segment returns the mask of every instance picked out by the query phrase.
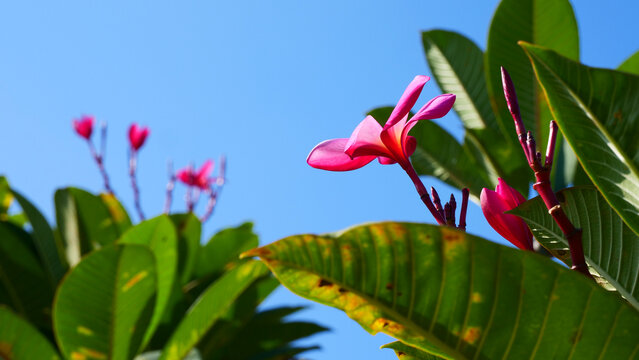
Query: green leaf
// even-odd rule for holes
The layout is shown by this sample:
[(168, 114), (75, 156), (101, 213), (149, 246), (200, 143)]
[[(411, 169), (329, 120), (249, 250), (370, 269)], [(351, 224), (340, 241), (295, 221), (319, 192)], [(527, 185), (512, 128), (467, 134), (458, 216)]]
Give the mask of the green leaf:
[(44, 336), (37, 331), (33, 326), (3, 306), (0, 306), (0, 358), (9, 360), (14, 359), (37, 359), (56, 360), (60, 358), (55, 349)]
[(255, 315), (257, 306), (274, 290), (279, 286), (279, 283), (272, 275), (268, 274), (263, 277), (259, 278), (245, 290), (231, 306), (224, 315), (220, 316), (219, 320), (215, 324), (200, 341), (197, 345), (204, 359), (222, 359), (229, 358), (229, 354), (233, 354), (234, 347), (233, 341), (237, 339), (237, 335), (250, 321)]
[(173, 221), (178, 233), (178, 275), (181, 286), (190, 281), (198, 260), (198, 253), (200, 249), (200, 242), (202, 225), (198, 218), (192, 213), (186, 213), (182, 214), (171, 214), (169, 218)]
[(555, 118), (566, 139), (576, 154), (583, 168), (609, 203), (635, 233), (639, 233), (639, 172), (637, 168), (639, 157), (639, 143), (635, 140), (639, 130), (639, 77), (625, 73), (611, 70), (591, 68), (572, 61), (552, 51), (526, 43), (522, 43), (533, 65), (537, 77), (549, 101)]
[[(596, 189), (583, 187), (566, 189), (557, 193), (561, 205), (568, 217), (575, 226), (583, 231), (582, 235), (584, 252), (588, 265), (617, 289), (633, 306), (639, 310), (639, 278), (639, 237), (628, 228)], [(539, 196), (526, 202), (510, 212), (525, 220), (538, 241), (560, 260), (570, 266), (571, 262), (569, 252), (568, 243), (558, 226), (549, 214), (547, 208)]]
[(400, 360), (438, 360), (443, 358), (437, 356), (417, 349), (413, 347), (407, 345), (399, 341), (397, 341), (382, 346), (381, 349), (392, 349)]
[[(114, 216), (104, 201), (102, 195), (97, 196), (81, 189), (69, 187), (57, 190), (54, 197), (57, 224), (65, 244), (66, 255), (70, 265), (73, 266), (80, 260), (81, 256), (95, 249), (112, 243), (122, 235), (124, 229), (118, 222), (122, 215)], [(103, 195), (109, 198), (116, 199), (111, 195)]]
[(637, 51), (631, 56), (622, 63), (618, 68), (619, 71), (622, 71), (630, 73), (635, 75), (639, 75), (639, 51)]
[(65, 358), (122, 359), (132, 359), (140, 350), (145, 332), (152, 318), (156, 291), (156, 264), (152, 253), (146, 246), (113, 244), (105, 247), (88, 255), (65, 277), (58, 290), (54, 304), (54, 327), (59, 347)]
[(13, 198), (7, 179), (3, 176), (0, 176), (0, 220), (5, 220), (8, 213), (8, 210), (12, 202)]
[(454, 108), (462, 121), (466, 129), (481, 129), (487, 127), (499, 129), (489, 101), (484, 74), (484, 55), (482, 51), (475, 43), (458, 33), (441, 30), (432, 30), (421, 33), (426, 57), (432, 73), (442, 92), (456, 94)]
[(257, 279), (265, 275), (269, 271), (260, 262), (251, 261), (234, 268), (225, 274), (208, 288), (193, 304), (173, 334), (164, 348), (161, 359), (181, 359), (190, 351), (216, 322), (230, 307), (243, 292)]
[(489, 97), (507, 135), (515, 134), (513, 122), (507, 109), (502, 88), (500, 67), (504, 67), (508, 70), (515, 85), (522, 116), (526, 128), (534, 133), (538, 143), (545, 145), (547, 141), (550, 116), (547, 106), (536, 85), (532, 68), (530, 67), (525, 54), (516, 43), (521, 40), (551, 48), (572, 59), (579, 60), (579, 38), (577, 24), (572, 8), (568, 0), (503, 0), (499, 5), (491, 22), (487, 44), (486, 57), (486, 75)]
[(178, 259), (177, 252), (178, 247), (176, 231), (175, 227), (169, 217), (164, 214), (155, 218), (144, 221), (129, 229), (118, 241), (120, 244), (137, 244), (147, 246), (152, 252), (158, 265), (157, 270), (157, 293), (154, 313), (151, 322), (146, 331), (142, 347), (147, 344), (157, 327), (163, 317), (168, 302), (176, 280)]
[[(159, 359), (161, 355), (161, 351), (149, 351), (151, 352), (146, 352), (136, 356), (134, 360), (157, 360)], [(193, 349), (182, 359), (185, 360), (199, 360), (203, 359), (200, 354), (198, 350), (199, 349)]]
[(445, 357), (460, 359), (483, 358), (541, 358), (609, 359), (628, 358), (638, 347), (635, 334), (639, 331), (639, 313), (613, 293), (608, 292), (580, 274), (569, 270), (540, 255), (496, 244), (451, 228), (423, 224), (382, 223), (356, 227), (332, 236), (299, 235), (290, 237), (248, 252), (243, 256), (259, 256), (287, 288), (299, 295), (321, 303), (341, 309), (371, 333), (384, 332), (417, 349)]
[(12, 189), (12, 194), (28, 218), (32, 228), (33, 234), (32, 239), (39, 258), (48, 274), (49, 280), (53, 288), (55, 288), (65, 272), (53, 233), (47, 221), (34, 205), (14, 189)]
[(41, 328), (51, 329), (51, 305), (54, 291), (50, 284), (48, 276), (33, 249), (28, 246), (32, 243), (30, 235), (21, 228), (7, 222), (0, 222), (0, 303), (9, 305), (15, 311), (23, 317)]
[(128, 214), (122, 205), (116, 197), (112, 194), (105, 193), (101, 193), (99, 196), (109, 212), (111, 221), (113, 225), (117, 228), (119, 234), (123, 234), (126, 230), (132, 226), (132, 223)]
[(253, 231), (253, 224), (250, 222), (246, 222), (237, 227), (224, 229), (212, 236), (205, 246), (204, 245), (198, 253), (198, 259), (195, 276), (199, 278), (206, 275), (213, 274), (218, 275), (226, 269), (231, 263), (235, 263), (239, 261), (239, 255), (248, 250), (257, 247), (259, 243), (258, 237)]

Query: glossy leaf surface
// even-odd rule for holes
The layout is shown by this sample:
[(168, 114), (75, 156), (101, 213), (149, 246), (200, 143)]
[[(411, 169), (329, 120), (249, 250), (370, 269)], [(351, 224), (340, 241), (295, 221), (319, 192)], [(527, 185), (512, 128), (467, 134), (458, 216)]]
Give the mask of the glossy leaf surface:
[(639, 172), (637, 168), (639, 160), (639, 143), (636, 138), (639, 133), (639, 77), (618, 71), (587, 67), (563, 57), (553, 51), (529, 44), (522, 43), (533, 65), (537, 77), (549, 101), (555, 118), (566, 139), (576, 154), (583, 168), (611, 206), (634, 232), (639, 234)]
[(146, 344), (150, 339), (159, 323), (162, 318), (176, 281), (178, 258), (177, 250), (178, 248), (176, 230), (172, 222), (167, 215), (162, 215), (155, 218), (144, 221), (129, 229), (118, 241), (120, 244), (137, 244), (147, 246), (153, 254), (158, 265), (156, 270), (157, 276), (157, 293), (155, 307), (153, 317), (147, 329), (143, 343)]
[[(596, 189), (583, 187), (566, 189), (557, 193), (560, 203), (572, 223), (583, 231), (582, 236), (584, 252), (588, 265), (611, 284), (639, 311), (639, 237), (627, 227)], [(510, 212), (521, 217), (526, 221), (538, 241), (558, 258), (570, 266), (571, 265), (568, 243), (558, 226), (549, 214), (547, 209), (540, 197), (535, 197)]]
[(260, 256), (283, 284), (297, 294), (318, 302), (341, 309), (371, 333), (384, 332), (415, 348), (438, 355), (461, 359), (484, 358), (551, 358), (608, 359), (627, 358), (638, 350), (636, 334), (639, 330), (639, 314), (634, 308), (579, 274), (563, 267), (542, 256), (499, 245), (453, 229), (431, 225), (396, 223), (381, 223), (356, 227), (332, 236), (303, 235), (290, 237), (248, 252), (243, 256)]
[(110, 245), (88, 255), (67, 275), (57, 291), (54, 307), (54, 327), (59, 347), (65, 358), (76, 359), (80, 358), (107, 359), (131, 359), (139, 352), (146, 329), (151, 320), (155, 303), (156, 283), (156, 265), (152, 252), (142, 245)]
[(178, 278), (181, 286), (190, 281), (198, 260), (198, 253), (200, 248), (200, 244), (202, 225), (198, 218), (192, 213), (185, 213), (183, 214), (171, 214), (170, 218), (173, 222), (177, 230), (178, 238)]

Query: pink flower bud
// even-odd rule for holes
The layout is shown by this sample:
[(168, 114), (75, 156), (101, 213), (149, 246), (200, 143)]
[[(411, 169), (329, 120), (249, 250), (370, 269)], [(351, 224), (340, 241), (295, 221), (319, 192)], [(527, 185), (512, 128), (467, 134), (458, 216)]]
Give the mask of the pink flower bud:
[(93, 127), (94, 117), (89, 115), (84, 115), (79, 119), (75, 119), (71, 122), (77, 134), (84, 138), (88, 140), (91, 138)]
[(213, 170), (214, 164), (212, 160), (207, 160), (197, 172), (190, 166), (182, 169), (177, 172), (176, 176), (180, 181), (189, 186), (194, 186), (200, 188), (201, 190), (205, 190), (209, 188), (214, 179), (210, 176)]
[(526, 200), (519, 192), (511, 187), (499, 177), (497, 186), (495, 191), (484, 188), (481, 193), (480, 198), (481, 206), (483, 213), (491, 227), (497, 231), (502, 236), (514, 245), (523, 250), (533, 250), (533, 246), (532, 241), (533, 237), (531, 232), (525, 222), (517, 216), (503, 213), (515, 208)]
[(150, 131), (147, 127), (139, 127), (135, 122), (130, 126), (128, 135), (130, 143), (132, 149), (136, 151), (142, 147)]

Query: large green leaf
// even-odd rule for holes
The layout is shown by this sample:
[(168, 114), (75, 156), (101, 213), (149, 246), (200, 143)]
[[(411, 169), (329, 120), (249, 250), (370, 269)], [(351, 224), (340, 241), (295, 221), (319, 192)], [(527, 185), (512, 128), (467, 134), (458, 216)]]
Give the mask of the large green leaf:
[(117, 242), (124, 244), (138, 244), (147, 246), (153, 253), (158, 266), (156, 271), (157, 273), (157, 293), (155, 307), (153, 317), (150, 324), (147, 329), (143, 342), (143, 346), (148, 343), (155, 330), (163, 317), (168, 302), (176, 280), (178, 258), (177, 251), (178, 247), (176, 229), (169, 217), (164, 214), (155, 218), (144, 221), (129, 229)]
[(54, 327), (59, 347), (64, 357), (72, 359), (131, 359), (139, 352), (146, 330), (152, 318), (156, 291), (156, 264), (152, 252), (145, 246), (128, 244), (124, 245), (116, 244), (107, 246), (86, 256), (65, 278), (58, 290), (54, 304)]
[(71, 267), (79, 261), (81, 256), (95, 249), (112, 243), (121, 236), (123, 227), (116, 221), (123, 216), (119, 215), (115, 218), (101, 197), (80, 189), (70, 187), (57, 190), (54, 197), (58, 227), (64, 241), (67, 258)]
[(51, 328), (51, 305), (54, 291), (50, 284), (48, 276), (30, 245), (32, 241), (28, 233), (14, 224), (6, 222), (0, 222), (0, 304), (6, 304), (23, 317), (42, 328)]
[[(639, 309), (639, 237), (626, 226), (618, 215), (613, 211), (605, 200), (595, 188), (571, 188), (558, 192), (559, 202), (569, 218), (576, 227), (582, 229), (583, 248), (587, 263), (591, 267), (617, 289), (635, 308)], [(523, 218), (527, 223), (538, 241), (558, 258), (567, 264), (571, 265), (568, 243), (560, 229), (548, 212), (547, 208), (540, 197), (535, 197), (510, 212)]]
[(190, 281), (198, 260), (198, 252), (200, 248), (201, 229), (202, 225), (198, 218), (192, 213), (185, 213), (181, 214), (172, 214), (169, 218), (173, 221), (178, 233), (178, 276), (181, 286)]
[(481, 49), (473, 42), (467, 38), (457, 33), (443, 30), (432, 30), (421, 33), (426, 57), (432, 73), (442, 92), (456, 94), (454, 108), (462, 121), (466, 129), (470, 129), (490, 127), (498, 130), (498, 125), (490, 105), (484, 74), (484, 55)]
[(619, 71), (622, 71), (630, 73), (635, 75), (639, 75), (639, 51), (637, 51), (631, 56), (622, 63), (618, 68)]
[(399, 341), (396, 341), (382, 346), (382, 349), (392, 349), (400, 360), (437, 360), (442, 359), (441, 357), (428, 353), (419, 350), (413, 347), (407, 345)]
[(47, 221), (35, 206), (23, 196), (14, 189), (12, 189), (12, 193), (15, 198), (26, 215), (31, 225), (33, 234), (32, 239), (39, 258), (43, 265), (49, 277), (51, 285), (55, 288), (62, 277), (65, 271), (58, 248), (56, 244), (53, 232)]
[(588, 67), (563, 57), (553, 51), (529, 44), (522, 43), (533, 65), (537, 77), (551, 106), (553, 114), (566, 139), (576, 154), (583, 168), (609, 203), (635, 233), (639, 233), (639, 172), (637, 168), (639, 160), (639, 143), (636, 138), (639, 131), (639, 77), (622, 72)]
[(8, 360), (34, 359), (53, 360), (61, 359), (55, 349), (44, 336), (37, 331), (33, 326), (3, 306), (0, 306), (0, 358)]
[(306, 298), (341, 309), (371, 333), (384, 332), (409, 345), (424, 351), (460, 359), (481, 358), (547, 358), (610, 359), (628, 358), (637, 348), (636, 334), (639, 330), (639, 313), (613, 293), (608, 292), (580, 274), (569, 270), (540, 255), (496, 244), (451, 228), (419, 224), (381, 223), (356, 227), (332, 236), (299, 235), (290, 237), (248, 252), (243, 256), (259, 256), (286, 287)]
[(193, 348), (222, 315), (223, 316), (240, 295), (257, 279), (265, 275), (268, 271), (261, 262), (251, 261), (234, 268), (226, 273), (210, 286), (202, 294), (193, 304), (165, 346), (162, 354), (161, 359), (181, 359)]
[(116, 197), (112, 194), (105, 193), (101, 193), (99, 196), (102, 201), (108, 210), (110, 215), (111, 221), (117, 228), (120, 234), (124, 233), (124, 232), (133, 225), (128, 214), (122, 205)]
[(213, 274), (217, 276), (224, 271), (229, 264), (237, 262), (240, 254), (250, 249), (257, 247), (259, 242), (258, 237), (253, 231), (253, 223), (247, 222), (237, 227), (224, 229), (212, 236), (208, 242), (202, 247), (198, 253), (198, 259), (195, 274), (197, 278), (207, 275)]
[(524, 53), (518, 45), (518, 41), (525, 41), (545, 46), (555, 50), (574, 60), (579, 60), (579, 38), (577, 24), (572, 8), (568, 0), (502, 0), (492, 18), (488, 37), (485, 61), (487, 82), (490, 99), (507, 136), (514, 136), (514, 126), (506, 105), (502, 88), (500, 67), (504, 67), (508, 70), (515, 85), (523, 120), (528, 130), (533, 131), (539, 144), (546, 145), (550, 116), (546, 104), (537, 87), (532, 69)]

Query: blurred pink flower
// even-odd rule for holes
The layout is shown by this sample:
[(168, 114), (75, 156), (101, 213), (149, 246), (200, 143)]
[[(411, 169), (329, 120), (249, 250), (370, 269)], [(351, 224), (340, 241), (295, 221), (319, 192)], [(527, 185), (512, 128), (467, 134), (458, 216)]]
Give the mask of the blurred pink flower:
[(89, 115), (84, 115), (79, 119), (75, 119), (71, 122), (77, 134), (84, 138), (88, 140), (91, 138), (93, 127), (94, 117)]
[(132, 123), (129, 129), (128, 135), (130, 143), (132, 149), (136, 151), (143, 146), (147, 137), (148, 137), (150, 131), (149, 131), (148, 127), (141, 127), (134, 123)]
[(180, 181), (189, 186), (194, 186), (204, 190), (208, 189), (214, 179), (210, 177), (213, 170), (214, 164), (212, 160), (207, 160), (202, 166), (199, 171), (195, 172), (193, 168), (189, 166), (178, 171), (176, 176)]
[(409, 158), (416, 149), (416, 141), (414, 137), (407, 135), (413, 126), (420, 120), (434, 119), (442, 117), (447, 114), (452, 107), (456, 97), (452, 94), (443, 94), (432, 99), (425, 105), (408, 121), (408, 116), (411, 109), (415, 104), (425, 84), (430, 78), (426, 76), (419, 75), (410, 83), (383, 128), (372, 116), (367, 116), (356, 128), (349, 138), (327, 140), (317, 145), (310, 153), (306, 161), (310, 166), (320, 169), (334, 171), (347, 171), (360, 168), (377, 158), (382, 165), (398, 163), (404, 168), (410, 167)]
[(499, 177), (498, 184), (494, 191), (484, 188), (481, 193), (480, 197), (481, 207), (484, 215), (490, 225), (502, 236), (514, 245), (523, 250), (533, 250), (532, 234), (525, 222), (517, 216), (503, 213), (515, 208), (526, 200), (518, 191), (511, 187)]

